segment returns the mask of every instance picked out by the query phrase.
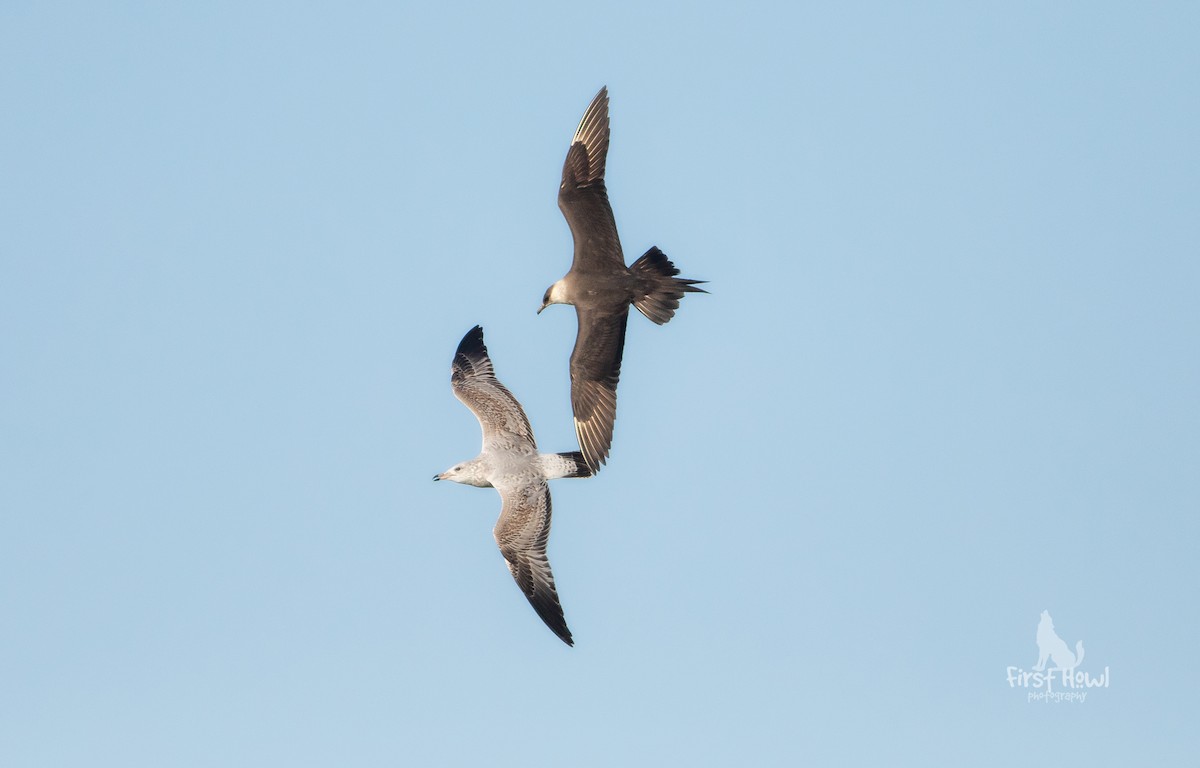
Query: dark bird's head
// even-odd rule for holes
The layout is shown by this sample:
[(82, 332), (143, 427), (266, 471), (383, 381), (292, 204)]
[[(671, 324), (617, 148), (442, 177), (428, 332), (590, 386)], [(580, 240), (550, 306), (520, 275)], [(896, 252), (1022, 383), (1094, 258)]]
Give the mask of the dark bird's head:
[(560, 280), (552, 285), (546, 290), (541, 307), (537, 311), (539, 315), (543, 310), (552, 304), (569, 304), (573, 303), (567, 295), (566, 287), (563, 280)]

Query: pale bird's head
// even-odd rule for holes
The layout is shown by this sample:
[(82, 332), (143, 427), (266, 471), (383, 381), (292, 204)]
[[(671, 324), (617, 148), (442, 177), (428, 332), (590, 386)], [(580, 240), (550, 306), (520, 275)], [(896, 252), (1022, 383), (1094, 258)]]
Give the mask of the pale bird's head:
[(433, 481), (446, 480), (479, 487), (487, 487), (491, 484), (480, 475), (478, 464), (474, 462), (464, 462), (454, 466), (444, 472), (434, 476)]

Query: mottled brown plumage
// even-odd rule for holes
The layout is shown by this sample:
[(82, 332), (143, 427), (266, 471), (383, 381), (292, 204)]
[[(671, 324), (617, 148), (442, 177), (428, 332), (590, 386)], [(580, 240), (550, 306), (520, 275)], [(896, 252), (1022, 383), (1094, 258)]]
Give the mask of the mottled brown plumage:
[(478, 417), (483, 435), (483, 446), (480, 455), (433, 477), (481, 487), (494, 487), (502, 498), (502, 509), (493, 534), (513, 578), (538, 615), (552, 631), (568, 645), (573, 645), (573, 639), (565, 621), (546, 553), (551, 519), (551, 502), (547, 480), (563, 477), (588, 477), (591, 473), (580, 452), (544, 454), (538, 452), (529, 422), (519, 402), (495, 376), (494, 369), (483, 340), (483, 329), (477, 325), (463, 337), (452, 362), (451, 381), (454, 394)]

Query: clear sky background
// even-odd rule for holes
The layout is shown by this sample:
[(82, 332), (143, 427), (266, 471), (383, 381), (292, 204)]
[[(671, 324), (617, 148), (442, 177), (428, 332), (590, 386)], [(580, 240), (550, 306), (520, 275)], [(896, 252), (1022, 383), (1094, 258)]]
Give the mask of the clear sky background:
[[(203, 766), (975, 764), (1177, 764), (1198, 754), (1200, 531), (1200, 11), (1194, 3), (493, 4), (93, 3), (8, 1), (0, 9), (0, 763), (6, 766)], [(544, 451), (574, 450), (567, 363), (576, 328), (569, 306), (534, 315), (545, 289), (568, 270), (572, 239), (555, 203), (562, 161), (582, 110), (602, 84), (612, 92), (608, 186), (629, 261), (654, 244), (713, 293), (689, 297), (667, 327), (630, 317), (612, 461), (596, 479), (556, 481), (550, 557), (576, 648), (558, 642), (515, 589), (491, 536), (500, 501), (493, 491), (430, 481), (433, 475), (479, 451), (479, 426), (449, 390), (450, 357), (464, 332), (481, 323), (501, 380), (522, 400)], [(1033, 668), (1042, 609), (1093, 675), (1109, 667), (1112, 683), (1079, 703), (1033, 703), (1005, 681), (1006, 667)]]

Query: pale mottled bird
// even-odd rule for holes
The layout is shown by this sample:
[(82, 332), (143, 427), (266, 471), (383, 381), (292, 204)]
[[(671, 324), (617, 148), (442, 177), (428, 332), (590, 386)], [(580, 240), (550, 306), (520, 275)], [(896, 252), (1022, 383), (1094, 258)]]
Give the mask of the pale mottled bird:
[(482, 451), (477, 457), (434, 476), (434, 480), (447, 480), (479, 487), (494, 487), (502, 498), (502, 509), (493, 533), (513, 578), (540, 618), (565, 644), (574, 645), (565, 620), (546, 553), (551, 520), (551, 501), (547, 480), (565, 477), (587, 477), (592, 474), (580, 452), (539, 454), (530, 424), (519, 402), (497, 379), (483, 339), (482, 327), (476, 325), (461, 340), (452, 363), (451, 380), (454, 395), (476, 415), (483, 432)]
[(619, 379), (629, 306), (633, 305), (646, 317), (660, 325), (670, 321), (685, 292), (707, 292), (695, 286), (703, 281), (678, 278), (679, 271), (657, 247), (652, 247), (632, 264), (626, 267), (605, 185), (605, 166), (610, 137), (607, 88), (602, 88), (588, 107), (578, 127), (564, 163), (558, 201), (574, 239), (574, 258), (568, 274), (547, 289), (539, 313), (552, 303), (573, 304), (577, 310), (578, 334), (570, 362), (572, 408), (578, 441), (588, 467), (594, 473), (605, 463), (610, 451), (616, 411), (616, 389)]

